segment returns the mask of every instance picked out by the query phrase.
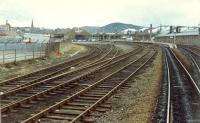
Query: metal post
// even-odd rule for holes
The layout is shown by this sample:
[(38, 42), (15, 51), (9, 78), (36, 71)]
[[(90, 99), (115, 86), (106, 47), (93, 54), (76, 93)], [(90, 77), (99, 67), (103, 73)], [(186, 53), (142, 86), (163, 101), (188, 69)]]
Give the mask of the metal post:
[(47, 46), (47, 57), (49, 55), (50, 47), (50, 43), (48, 43)]
[(45, 56), (46, 54), (46, 58), (48, 56), (49, 48), (49, 43), (46, 43), (45, 49), (46, 51)]
[(25, 59), (26, 61), (26, 53), (27, 47), (27, 43), (25, 43), (25, 49), (24, 53)]
[[(1, 117), (2, 119), (2, 114), (0, 110), (0, 123), (2, 123)], [(0, 106), (1, 104), (1, 97), (3, 93), (4, 92), (0, 92)]]
[(37, 46), (37, 50), (39, 50), (39, 57), (41, 57), (42, 47), (42, 43), (40, 43), (39, 49)]
[(176, 31), (174, 34), (174, 42), (172, 43), (176, 44)]
[(33, 60), (35, 56), (34, 55), (34, 45), (33, 48)]
[(15, 47), (14, 54), (14, 63), (16, 63), (16, 49)]
[(151, 41), (152, 35), (152, 24), (150, 24), (150, 40), (148, 41)]
[(38, 57), (42, 57), (42, 53), (41, 55), (42, 49), (42, 43), (40, 43), (40, 56)]
[(3, 47), (3, 65), (5, 62), (5, 49)]

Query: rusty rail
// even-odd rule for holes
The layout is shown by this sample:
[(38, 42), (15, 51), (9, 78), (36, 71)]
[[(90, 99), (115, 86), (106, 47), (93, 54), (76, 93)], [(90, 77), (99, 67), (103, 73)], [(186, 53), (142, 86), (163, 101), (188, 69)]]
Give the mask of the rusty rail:
[[(40, 96), (44, 96), (42, 95), (47, 94), (54, 91), (55, 90), (56, 90), (70, 84), (85, 76), (89, 75), (100, 69), (102, 69), (108, 67), (113, 64), (115, 64), (120, 61), (128, 57), (130, 56), (128, 55), (133, 55), (133, 52), (129, 52), (129, 53), (122, 55), (121, 55), (117, 57), (113, 57), (113, 59), (116, 59), (116, 61), (111, 63), (110, 63), (112, 59), (109, 59), (109, 61), (103, 61), (106, 62), (102, 65), (91, 71), (89, 71), (84, 74), (71, 79), (65, 82), (58, 85), (47, 90), (41, 92), (30, 97), (26, 98), (22, 100), (17, 101), (15, 102), (2, 107), (1, 110), (3, 112), (8, 110), (13, 107), (19, 106), (19, 105), (32, 99), (36, 98)], [(31, 84), (30, 86), (29, 84), (29, 88), (32, 88)], [(136, 51), (138, 52), (142, 49), (138, 50)], [(27, 89), (27, 87), (25, 88), (24, 86), (23, 88)], [(66, 76), (64, 75), (66, 74), (62, 75), (62, 76)], [(49, 79), (48, 81), (50, 81)], [(118, 61), (117, 59), (118, 58)]]
[[(29, 123), (36, 122), (39, 118), (43, 117), (48, 116), (48, 114), (58, 109), (62, 108), (63, 105), (67, 105), (70, 102), (80, 97), (83, 97), (83, 95), (90, 91), (94, 90), (95, 88), (102, 87), (107, 87), (103, 85), (109, 79), (120, 72), (121, 72), (126, 69), (130, 69), (133, 64), (137, 62), (140, 63), (138, 66), (134, 66), (136, 67), (136, 70), (130, 72), (127, 77), (126, 77), (119, 81), (119, 83), (114, 83), (117, 85), (112, 85), (114, 86), (110, 87), (110, 90), (104, 94), (93, 103), (87, 108), (74, 118), (70, 120), (71, 122), (72, 123), (73, 123), (80, 120), (84, 116), (92, 111), (96, 107), (102, 103), (111, 96), (115, 92), (121, 87), (134, 75), (152, 59), (155, 54), (155, 52), (151, 52), (144, 55), (138, 59), (126, 65), (115, 72), (111, 74), (110, 74), (104, 78), (88, 87), (65, 99), (46, 109), (40, 112), (25, 120), (20, 123)], [(142, 59), (146, 57), (147, 57), (146, 59)], [(141, 62), (140, 60), (145, 60)], [(63, 117), (63, 119), (67, 119), (65, 118)], [(102, 90), (104, 90), (103, 88)], [(61, 117), (60, 119), (62, 119)]]

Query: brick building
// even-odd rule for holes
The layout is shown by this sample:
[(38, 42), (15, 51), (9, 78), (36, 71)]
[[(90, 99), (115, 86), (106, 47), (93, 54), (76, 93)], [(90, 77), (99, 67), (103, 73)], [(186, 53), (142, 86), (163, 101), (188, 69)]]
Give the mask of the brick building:
[(0, 25), (0, 36), (5, 36), (9, 34), (11, 30), (11, 26), (8, 22), (7, 20), (5, 25)]

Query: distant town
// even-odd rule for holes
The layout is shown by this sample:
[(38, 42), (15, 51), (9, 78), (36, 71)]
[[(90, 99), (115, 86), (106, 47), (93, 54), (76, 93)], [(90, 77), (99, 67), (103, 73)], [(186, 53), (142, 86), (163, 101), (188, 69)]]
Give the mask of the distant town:
[(200, 0), (5, 0), (0, 2), (0, 123), (200, 123), (200, 13)]
[[(53, 29), (48, 29), (37, 27), (34, 25), (34, 21), (32, 19), (30, 22), (30, 27), (12, 27), (12, 23), (11, 25), (7, 19), (4, 24), (0, 25), (0, 36), (8, 36), (6, 37), (19, 36), (25, 39), (24, 35), (25, 33), (49, 35), (51, 37), (57, 36), (65, 39), (68, 40), (81, 42), (82, 41), (91, 41), (112, 40), (140, 40), (147, 41), (147, 40), (151, 41), (155, 40), (168, 42), (172, 42), (172, 38), (176, 36), (177, 41), (181, 42), (186, 41), (182, 39), (184, 39), (186, 35), (188, 39), (189, 38), (192, 38), (194, 42), (196, 38), (199, 36), (200, 32), (200, 25), (191, 27), (192, 26), (179, 26), (161, 25), (157, 27), (154, 27), (151, 23), (149, 27), (145, 27), (131, 24), (117, 23), (113, 23), (106, 25), (102, 27), (95, 27), (89, 26), (79, 27), (75, 27), (71, 29), (69, 28), (65, 28), (59, 29), (61, 28)], [(30, 37), (28, 42), (32, 42)]]

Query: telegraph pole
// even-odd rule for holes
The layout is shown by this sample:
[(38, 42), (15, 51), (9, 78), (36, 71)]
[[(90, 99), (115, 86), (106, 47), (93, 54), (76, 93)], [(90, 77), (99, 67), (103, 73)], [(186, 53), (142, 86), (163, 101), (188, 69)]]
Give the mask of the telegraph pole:
[(152, 24), (150, 24), (150, 42), (152, 38)]
[(173, 42), (175, 46), (176, 42), (176, 30), (174, 33), (174, 42)]

